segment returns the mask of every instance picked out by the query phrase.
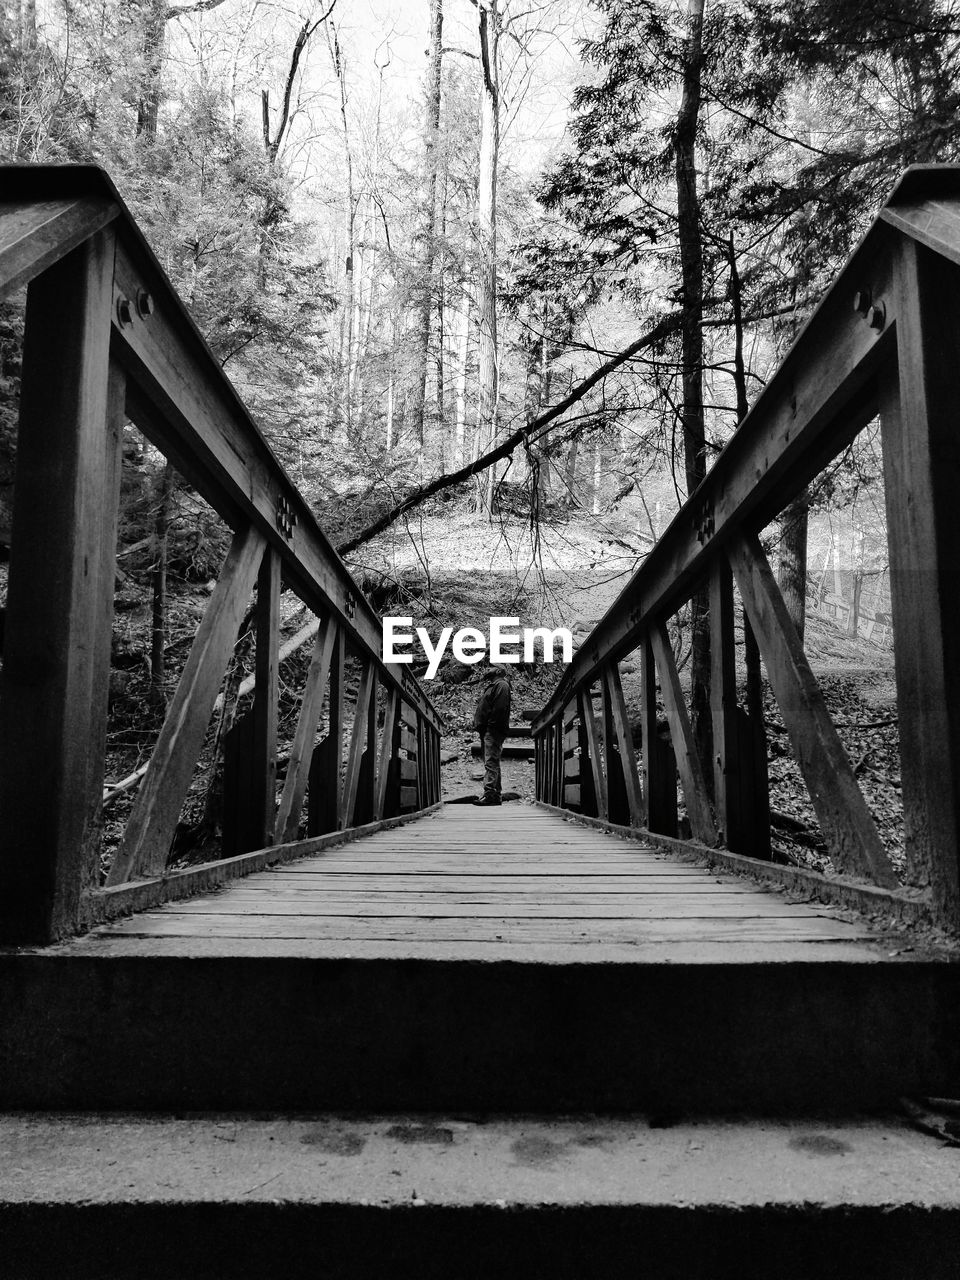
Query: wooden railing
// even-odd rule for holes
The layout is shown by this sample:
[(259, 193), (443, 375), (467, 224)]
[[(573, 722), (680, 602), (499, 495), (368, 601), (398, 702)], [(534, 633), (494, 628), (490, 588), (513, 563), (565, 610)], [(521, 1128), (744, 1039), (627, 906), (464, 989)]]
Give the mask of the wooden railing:
[[(960, 526), (957, 511), (960, 456), (960, 167), (919, 166), (906, 171), (869, 232), (708, 475), (579, 651), (549, 703), (534, 722), (539, 800), (664, 835), (677, 834), (677, 778), (693, 839), (761, 859), (770, 854), (765, 730), (757, 690), (740, 705), (735, 660), (735, 611), (744, 615), (747, 646), (756, 641), (836, 872), (893, 889), (896, 877), (782, 599), (758, 535), (875, 416), (881, 424), (899, 723), (908, 892), (925, 898), (934, 921), (953, 930), (960, 928)], [(700, 760), (667, 630), (668, 620), (695, 595), (709, 588), (712, 760)], [(620, 683), (620, 663), (636, 649), (640, 674), (642, 762), (639, 774)], [(657, 685), (668, 731), (658, 722)]]
[[(144, 881), (163, 877), (178, 819), (241, 623), (256, 588), (256, 690), (253, 708), (234, 729), (225, 753), (225, 843), (232, 854), (297, 839), (309, 784), (308, 833), (330, 832), (424, 808), (439, 800), (439, 719), (427, 696), (404, 669), (382, 663), (380, 621), (336, 554), (205, 343), (108, 178), (94, 167), (0, 167), (0, 292), (6, 295), (28, 283), (16, 476), (0, 697), (0, 943), (41, 943), (67, 935), (97, 916), (97, 898), (135, 883), (142, 904)], [(231, 527), (233, 539), (129, 816), (106, 886), (97, 883), (123, 425), (132, 421)], [(278, 806), (276, 770), (280, 593), (288, 587), (321, 619)], [(344, 662), (351, 657), (360, 677), (352, 721), (346, 723)], [(329, 708), (327, 736), (314, 747), (325, 697)]]

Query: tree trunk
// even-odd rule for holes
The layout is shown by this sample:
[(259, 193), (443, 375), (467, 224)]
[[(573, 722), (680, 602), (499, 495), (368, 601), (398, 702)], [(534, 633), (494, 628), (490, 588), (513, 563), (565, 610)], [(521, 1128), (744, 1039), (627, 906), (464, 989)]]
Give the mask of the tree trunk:
[(436, 209), (439, 129), (441, 108), (442, 40), (443, 10), (442, 0), (429, 0), (430, 29), (424, 91), (423, 139), (424, 154), (417, 228), (414, 245), (414, 287), (415, 309), (413, 368), (410, 411), (412, 429), (421, 448), (424, 442), (424, 416), (429, 355), (433, 289), (432, 284), (436, 242)]
[(166, 0), (147, 0), (143, 7), (144, 16), (143, 55), (144, 68), (138, 104), (136, 137), (144, 136), (151, 141), (155, 140), (157, 135), (165, 29), (168, 13)]
[[(497, 290), (497, 194), (499, 131), (498, 49), (499, 19), (496, 0), (488, 0), (487, 6), (480, 5), (479, 30), (482, 73), (480, 150), (477, 213), (477, 268), (479, 292), (479, 354), (477, 428), (478, 440), (485, 441), (487, 449), (494, 445), (497, 428), (498, 390)], [(496, 468), (490, 468), (482, 488), (482, 504), (488, 513), (492, 511)]]
[(351, 443), (354, 439), (352, 394), (354, 374), (355, 272), (356, 245), (355, 241), (356, 203), (354, 192), (353, 158), (346, 106), (347, 99), (344, 62), (336, 28), (331, 22), (327, 28), (328, 49), (338, 86), (346, 180), (344, 226), (345, 241), (344, 276), (340, 330), (341, 337), (339, 354), (341, 411), (347, 438)]
[(470, 316), (470, 295), (464, 287), (461, 304), (458, 314), (456, 339), (457, 349), (454, 426), (454, 466), (459, 467), (466, 463), (466, 447), (465, 443)]
[(18, 10), (18, 35), (21, 54), (26, 57), (35, 54), (37, 46), (36, 0), (22, 0)]
[[(703, 399), (703, 260), (696, 162), (696, 137), (701, 100), (704, 0), (687, 0), (687, 36), (683, 64), (682, 95), (674, 136), (674, 150), (677, 191), (678, 227), (682, 282), (682, 430), (687, 493), (690, 497), (706, 475), (705, 433)], [(712, 728), (710, 708), (710, 651), (709, 592), (703, 588), (691, 601), (691, 723), (708, 784), (712, 777)]]

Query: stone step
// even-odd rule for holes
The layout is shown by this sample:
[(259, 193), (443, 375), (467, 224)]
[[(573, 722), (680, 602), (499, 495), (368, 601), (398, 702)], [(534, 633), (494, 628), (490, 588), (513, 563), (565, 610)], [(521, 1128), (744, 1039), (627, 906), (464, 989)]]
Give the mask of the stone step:
[(0, 1232), (3, 1274), (22, 1280), (140, 1280), (255, 1276), (363, 1278), (410, 1275), (422, 1280), (652, 1276), (662, 1280), (783, 1280), (868, 1276), (873, 1280), (955, 1278), (960, 1237), (960, 1155), (899, 1120), (728, 1121), (656, 1127), (643, 1117), (514, 1118), (390, 1114), (354, 1119), (328, 1115), (110, 1114), (0, 1115)]
[(315, 944), (294, 938), (107, 936), (39, 952), (0, 954), (0, 1108), (45, 1108), (395, 1110), (536, 1112), (657, 1110), (686, 1116), (740, 1112), (757, 1115), (874, 1109), (895, 1104), (900, 1095), (960, 1096), (960, 965), (924, 960), (892, 960), (870, 945), (803, 943), (758, 949), (779, 961), (751, 960), (750, 941), (590, 948), (524, 948), (524, 959), (509, 959), (509, 940), (470, 951), (469, 944), (431, 944), (431, 958), (403, 954), (403, 942)]

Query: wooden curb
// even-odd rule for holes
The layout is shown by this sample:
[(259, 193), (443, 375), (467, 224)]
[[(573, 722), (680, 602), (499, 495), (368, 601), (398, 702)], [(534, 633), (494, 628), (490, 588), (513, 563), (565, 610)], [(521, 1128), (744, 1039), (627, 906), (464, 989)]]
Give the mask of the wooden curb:
[(937, 929), (930, 899), (903, 889), (893, 890), (869, 885), (845, 878), (761, 860), (690, 840), (683, 840), (637, 828), (614, 824), (536, 800), (537, 806), (578, 824), (606, 831), (621, 837), (667, 850), (680, 859), (716, 867), (761, 881), (782, 885), (799, 896), (852, 910), (871, 917), (881, 914), (895, 923)]

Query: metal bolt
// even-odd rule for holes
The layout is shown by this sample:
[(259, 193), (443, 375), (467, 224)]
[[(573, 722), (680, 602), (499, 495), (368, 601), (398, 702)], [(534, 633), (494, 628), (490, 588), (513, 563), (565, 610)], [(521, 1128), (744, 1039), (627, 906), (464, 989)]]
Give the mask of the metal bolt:
[(867, 315), (867, 319), (870, 327), (879, 332), (883, 330), (885, 323), (885, 304), (881, 301), (870, 307)]
[(130, 299), (125, 297), (119, 297), (116, 305), (118, 321), (121, 327), (127, 327), (132, 324), (132, 312)]
[(137, 295), (136, 304), (137, 311), (142, 318), (146, 318), (153, 314), (155, 308), (153, 298), (151, 294), (145, 290), (139, 290)]
[(871, 294), (869, 290), (861, 290), (855, 293), (853, 305), (855, 311), (866, 317), (871, 305)]

